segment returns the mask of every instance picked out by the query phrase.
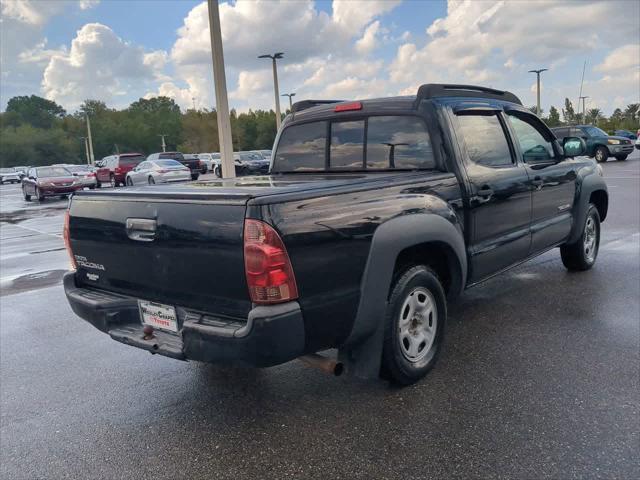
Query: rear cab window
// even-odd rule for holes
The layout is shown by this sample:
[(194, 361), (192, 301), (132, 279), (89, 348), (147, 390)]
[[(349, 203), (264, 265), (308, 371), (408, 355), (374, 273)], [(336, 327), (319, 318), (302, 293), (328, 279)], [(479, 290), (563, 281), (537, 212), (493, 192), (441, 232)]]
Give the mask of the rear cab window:
[(121, 166), (136, 166), (146, 159), (142, 156), (127, 156), (125, 157), (120, 157), (118, 163)]
[(467, 114), (457, 114), (459, 129), (464, 139), (469, 160), (476, 164), (491, 168), (513, 166), (513, 160), (504, 129), (497, 114), (493, 113), (487, 114), (481, 114), (475, 113)]
[(435, 169), (436, 165), (426, 125), (421, 117), (410, 115), (373, 115), (365, 118), (324, 120), (289, 126), (283, 131), (275, 152), (272, 172), (337, 171), (368, 171), (398, 169)]

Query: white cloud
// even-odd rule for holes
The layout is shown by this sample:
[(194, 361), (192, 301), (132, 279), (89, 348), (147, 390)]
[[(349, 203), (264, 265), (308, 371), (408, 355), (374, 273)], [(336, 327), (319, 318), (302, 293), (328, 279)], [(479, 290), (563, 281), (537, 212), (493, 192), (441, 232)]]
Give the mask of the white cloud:
[(64, 2), (48, 1), (24, 0), (2, 0), (1, 5), (2, 17), (13, 19), (31, 25), (42, 25), (46, 23), (49, 18), (61, 12), (65, 6)]
[(375, 21), (368, 26), (365, 31), (361, 39), (358, 40), (355, 45), (356, 51), (361, 54), (368, 54), (376, 48), (377, 44), (376, 36), (378, 32), (380, 27), (380, 21)]
[(80, 0), (79, 3), (79, 8), (82, 10), (87, 10), (92, 8), (96, 6), (100, 3), (100, 0)]
[[(512, 85), (511, 75), (516, 70), (538, 67), (558, 67), (570, 59), (587, 56), (599, 49), (617, 45), (632, 38), (639, 38), (638, 3), (621, 0), (608, 2), (586, 1), (578, 3), (566, 0), (525, 2), (450, 0), (446, 17), (438, 19), (427, 27), (423, 45), (410, 41), (401, 45), (390, 67), (390, 80), (405, 89), (412, 90), (421, 83), (444, 81), (463, 83), (470, 81), (505, 87)], [(613, 11), (628, 12), (618, 17), (615, 29), (602, 29), (602, 20)], [(625, 49), (619, 56), (634, 52)]]
[(625, 45), (614, 50), (606, 57), (602, 63), (594, 67), (595, 71), (606, 73), (611, 72), (617, 72), (624, 70), (638, 69), (640, 65), (640, 43)]
[(78, 31), (69, 51), (61, 52), (52, 56), (44, 72), (42, 87), (46, 97), (67, 106), (76, 107), (84, 100), (89, 98), (110, 101), (115, 97), (123, 95), (133, 86), (139, 88), (140, 83), (151, 80), (156, 76), (156, 68), (163, 66), (162, 53), (156, 52), (147, 55), (141, 47), (132, 45), (122, 40), (107, 26), (97, 23), (92, 23), (84, 26)]

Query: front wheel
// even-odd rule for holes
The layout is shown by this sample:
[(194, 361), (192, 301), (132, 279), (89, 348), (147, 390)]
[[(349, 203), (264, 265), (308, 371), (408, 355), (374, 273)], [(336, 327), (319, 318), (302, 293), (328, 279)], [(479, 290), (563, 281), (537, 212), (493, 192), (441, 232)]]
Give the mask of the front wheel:
[(417, 265), (407, 269), (397, 277), (393, 285), (385, 316), (385, 333), (381, 369), (381, 376), (401, 385), (410, 385), (424, 376), (435, 365), (443, 340), (447, 315), (446, 302), (444, 290), (435, 272), (425, 265)]
[(129, 177), (127, 177), (125, 182), (127, 186), (133, 186), (133, 183), (131, 178)]
[(35, 195), (37, 198), (39, 202), (43, 202), (45, 199), (44, 195), (41, 192), (37, 186), (35, 190)]
[(625, 161), (627, 159), (628, 155), (620, 155), (615, 157), (618, 161)]
[(151, 185), (155, 184), (156, 183), (153, 177), (151, 176), (149, 176), (148, 179), (148, 184)]
[(604, 147), (601, 146), (596, 149), (595, 154), (595, 158), (598, 163), (603, 163), (607, 161), (609, 154), (608, 150)]
[(590, 204), (589, 207), (581, 236), (577, 241), (571, 244), (560, 246), (562, 262), (569, 271), (585, 271), (590, 269), (594, 264), (598, 255), (600, 238), (600, 219), (598, 211), (594, 204)]
[(116, 188), (118, 184), (117, 183), (114, 175), (112, 173), (110, 176), (110, 184), (112, 188)]

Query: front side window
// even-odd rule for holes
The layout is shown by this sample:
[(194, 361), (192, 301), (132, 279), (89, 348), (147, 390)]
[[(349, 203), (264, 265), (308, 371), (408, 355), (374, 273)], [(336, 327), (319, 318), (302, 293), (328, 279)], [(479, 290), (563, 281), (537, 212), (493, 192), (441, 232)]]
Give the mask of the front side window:
[(513, 165), (511, 154), (506, 138), (504, 130), (496, 114), (481, 115), (477, 114), (458, 114), (458, 120), (459, 126), (466, 145), (469, 158), (473, 163), (489, 167), (496, 167), (509, 166)]
[(341, 169), (354, 170), (363, 168), (364, 134), (364, 120), (352, 121), (332, 122), (331, 127), (330, 163), (330, 170)]
[(546, 140), (540, 131), (531, 124), (523, 119), (513, 115), (508, 115), (507, 117), (514, 131), (522, 153), (524, 162), (532, 163), (544, 161), (553, 159), (555, 156), (552, 144)]
[(380, 116), (378, 117), (369, 117), (367, 132), (367, 169), (378, 169), (397, 168), (401, 169), (434, 168), (435, 162), (426, 127), (423, 121), (417, 117), (409, 116)]
[(327, 129), (326, 122), (314, 122), (289, 127), (284, 130), (278, 144), (274, 165), (275, 165), (274, 171), (288, 172), (297, 171), (315, 171), (324, 170), (325, 166), (325, 155), (326, 137)]

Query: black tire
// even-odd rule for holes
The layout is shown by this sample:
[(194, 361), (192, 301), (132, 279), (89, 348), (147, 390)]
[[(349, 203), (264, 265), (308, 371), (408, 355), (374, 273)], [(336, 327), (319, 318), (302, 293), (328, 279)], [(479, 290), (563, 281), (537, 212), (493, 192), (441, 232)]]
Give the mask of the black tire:
[(67, 197), (67, 195), (61, 195), (58, 197), (62, 200), (66, 199)]
[(596, 160), (598, 163), (602, 163), (606, 162), (609, 156), (609, 152), (607, 148), (603, 146), (599, 146), (595, 151), (594, 156)]
[(34, 192), (39, 202), (43, 202), (45, 199), (44, 195), (42, 195), (38, 187), (36, 187)]
[(222, 177), (221, 172), (221, 167), (217, 166), (214, 169), (214, 173), (217, 178), (221, 178)]
[(196, 174), (191, 174), (191, 178), (192, 180), (196, 180), (198, 179), (200, 174), (198, 173), (194, 173)]
[[(600, 238), (600, 220), (599, 213), (595, 205), (590, 204), (580, 237), (577, 241), (571, 244), (565, 244), (560, 247), (562, 261), (565, 267), (570, 271), (584, 271), (588, 270), (594, 265), (598, 255)], [(587, 246), (586, 238), (591, 230), (590, 225), (591, 220), (593, 227), (594, 240), (590, 247)]]
[(126, 182), (125, 180), (126, 186), (133, 186), (133, 183), (130, 177), (126, 177)]
[(151, 176), (149, 176), (148, 179), (148, 184), (151, 185), (155, 184), (155, 181), (153, 177)]
[(111, 174), (110, 177), (110, 184), (112, 188), (116, 188), (118, 185), (118, 181), (117, 183), (114, 174)]
[(96, 188), (101, 188), (101, 184), (102, 186), (101, 182), (97, 181), (96, 182)]
[(614, 157), (619, 161), (626, 161), (627, 157), (629, 156), (627, 155), (621, 155)]
[(31, 201), (31, 195), (26, 193), (26, 189), (24, 187), (22, 188), (23, 192), (23, 196), (25, 201)]
[[(395, 277), (385, 315), (385, 331), (380, 376), (400, 385), (409, 385), (424, 377), (436, 362), (443, 342), (447, 315), (446, 299), (444, 290), (435, 272), (425, 265), (417, 265), (405, 269)], [(431, 311), (422, 306), (422, 311), (418, 311), (419, 305), (431, 305)], [(415, 345), (415, 355), (409, 353)], [(423, 333), (431, 329), (431, 334)], [(402, 329), (406, 330), (403, 337)]]

